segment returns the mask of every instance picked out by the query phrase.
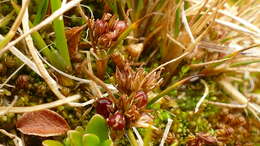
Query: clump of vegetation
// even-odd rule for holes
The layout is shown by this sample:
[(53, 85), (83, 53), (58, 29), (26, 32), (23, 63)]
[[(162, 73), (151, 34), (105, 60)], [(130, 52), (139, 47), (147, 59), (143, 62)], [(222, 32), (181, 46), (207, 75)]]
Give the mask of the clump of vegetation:
[(153, 145), (187, 145), (191, 146), (204, 145), (258, 145), (260, 129), (259, 58), (259, 40), (260, 26), (258, 12), (259, 0), (201, 0), (73, 0), (69, 1), (63, 0), (2, 0), (0, 4), (0, 76), (0, 144), (20, 146), (27, 145), (62, 146), (99, 146), (122, 145), (144, 146)]
[[(83, 127), (78, 127), (74, 130), (72, 130), (68, 131), (68, 135), (67, 138), (64, 139), (64, 145), (67, 146), (95, 146), (100, 145), (105, 146), (109, 146), (113, 145), (112, 141), (109, 139), (108, 128), (107, 123), (106, 125), (106, 120), (99, 115), (94, 115), (88, 123), (86, 129), (81, 128)], [(58, 145), (62, 146), (63, 144), (56, 140), (46, 140), (42, 142), (44, 146), (54, 146)]]

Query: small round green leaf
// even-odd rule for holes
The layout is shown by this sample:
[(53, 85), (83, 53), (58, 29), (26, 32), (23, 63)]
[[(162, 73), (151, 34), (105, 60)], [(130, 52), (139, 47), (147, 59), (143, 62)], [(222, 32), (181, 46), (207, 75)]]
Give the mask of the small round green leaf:
[(85, 134), (82, 139), (83, 143), (83, 146), (100, 146), (100, 141), (98, 137), (96, 135), (92, 134)]
[(102, 142), (108, 139), (108, 127), (105, 119), (100, 115), (97, 114), (93, 116), (87, 125), (86, 131), (88, 132), (86, 133), (91, 133), (99, 137), (100, 142)]

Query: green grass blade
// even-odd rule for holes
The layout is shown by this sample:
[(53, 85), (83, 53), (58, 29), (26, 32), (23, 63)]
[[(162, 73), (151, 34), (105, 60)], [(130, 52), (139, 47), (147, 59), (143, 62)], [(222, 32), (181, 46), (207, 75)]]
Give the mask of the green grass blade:
[[(32, 38), (35, 43), (36, 48), (43, 51), (41, 51), (50, 63), (59, 69), (64, 70), (66, 67), (66, 63), (65, 65), (63, 60), (59, 53), (57, 53), (53, 51), (55, 49), (50, 50), (49, 48), (39, 33), (36, 31), (31, 34), (32, 36)], [(18, 6), (13, 0), (12, 3), (11, 3), (14, 8), (16, 13), (18, 14), (20, 10), (19, 4)], [(33, 27), (33, 25), (29, 20), (29, 23), (30, 27)]]
[(13, 11), (9, 13), (9, 14), (4, 17), (0, 19), (0, 27), (2, 27), (6, 26), (9, 22), (11, 20), (14, 18), (15, 11), (13, 9)]
[(33, 26), (34, 25), (40, 24), (39, 23), (44, 17), (47, 11), (49, 3), (49, 0), (42, 0), (37, 8), (37, 13), (35, 18), (33, 22)]
[(146, 131), (144, 137), (144, 145), (142, 146), (150, 146), (150, 144), (152, 137), (152, 127), (151, 126), (147, 128), (146, 127)]
[(157, 101), (162, 97), (168, 94), (174, 89), (175, 89), (180, 86), (194, 78), (199, 76), (201, 75), (197, 75), (193, 76), (190, 76), (183, 79), (173, 84), (161, 92), (156, 96), (150, 100), (147, 106), (148, 108), (152, 107), (150, 106)]
[(144, 0), (138, 0), (137, 2), (135, 16), (135, 20), (139, 19), (141, 15), (142, 11), (144, 7)]
[[(66, 63), (66, 67), (71, 67), (70, 57), (69, 54), (65, 32), (64, 23), (62, 17), (58, 17), (60, 18), (56, 18), (53, 22), (53, 26), (55, 33), (56, 38), (55, 39), (56, 47), (59, 53), (62, 57), (64, 60), (65, 65)], [(51, 4), (52, 12), (55, 12), (57, 10), (61, 7), (61, 0), (51, 0)]]

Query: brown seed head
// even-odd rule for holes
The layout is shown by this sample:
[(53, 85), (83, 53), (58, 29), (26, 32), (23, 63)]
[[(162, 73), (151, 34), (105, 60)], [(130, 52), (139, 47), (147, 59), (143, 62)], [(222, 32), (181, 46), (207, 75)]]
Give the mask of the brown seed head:
[(19, 75), (19, 76), (16, 81), (16, 87), (22, 89), (28, 88), (30, 81), (30, 77), (27, 75)]
[(131, 68), (129, 64), (125, 64), (125, 67), (122, 69), (117, 68), (116, 71), (115, 76), (116, 82), (120, 91), (129, 95), (130, 94), (141, 90), (145, 92), (146, 93), (152, 90), (157, 87), (162, 83), (162, 79), (160, 79), (160, 70), (159, 72), (155, 72), (151, 74), (149, 74), (146, 72), (145, 72), (143, 68), (139, 68), (135, 71)]

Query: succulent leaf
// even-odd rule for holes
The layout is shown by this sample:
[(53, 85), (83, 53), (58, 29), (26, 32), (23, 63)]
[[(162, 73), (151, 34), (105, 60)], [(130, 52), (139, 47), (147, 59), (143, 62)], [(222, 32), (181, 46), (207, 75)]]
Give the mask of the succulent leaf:
[(83, 143), (83, 146), (100, 146), (100, 141), (98, 137), (96, 135), (92, 134), (87, 134), (83, 135), (82, 139)]
[(100, 141), (102, 142), (108, 139), (108, 127), (106, 123), (106, 120), (100, 115), (97, 114), (93, 116), (89, 122), (86, 129), (87, 133), (91, 133), (99, 137)]

